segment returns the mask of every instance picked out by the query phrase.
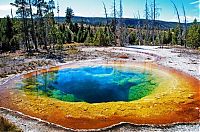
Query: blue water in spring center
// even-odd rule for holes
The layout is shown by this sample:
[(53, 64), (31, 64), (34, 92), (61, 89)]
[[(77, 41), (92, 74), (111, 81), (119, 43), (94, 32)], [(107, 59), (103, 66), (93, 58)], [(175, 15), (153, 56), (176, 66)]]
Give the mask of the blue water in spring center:
[[(150, 74), (146, 72), (142, 72), (126, 70), (118, 69), (113, 67), (99, 66), (97, 67), (90, 67), (72, 68), (68, 68), (56, 71), (40, 74), (36, 76), (33, 76), (24, 80), (24, 86), (21, 88), (34, 92), (38, 91), (39, 94), (58, 99), (63, 101), (74, 102), (80, 102), (97, 103), (106, 102), (127, 101), (131, 101), (142, 97), (147, 95), (151, 90), (152, 92), (153, 87), (149, 87), (145, 88), (145, 85), (149, 82), (148, 77), (149, 79)], [(136, 93), (139, 91), (141, 93)]]

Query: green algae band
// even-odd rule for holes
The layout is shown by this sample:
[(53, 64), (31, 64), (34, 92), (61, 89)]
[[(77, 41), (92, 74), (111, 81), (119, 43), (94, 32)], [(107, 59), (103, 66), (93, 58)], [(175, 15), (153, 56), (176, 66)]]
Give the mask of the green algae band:
[(33, 94), (57, 99), (68, 102), (81, 102), (96, 103), (109, 102), (126, 101), (126, 102), (130, 101), (137, 100), (150, 94), (154, 90), (157, 85), (155, 78), (150, 73), (137, 70), (119, 69), (117, 67), (101, 66), (97, 66), (95, 67), (67, 68), (60, 70), (42, 73), (42, 74), (32, 76), (23, 80), (23, 85), (19, 86), (20, 89), (25, 91), (29, 94)]

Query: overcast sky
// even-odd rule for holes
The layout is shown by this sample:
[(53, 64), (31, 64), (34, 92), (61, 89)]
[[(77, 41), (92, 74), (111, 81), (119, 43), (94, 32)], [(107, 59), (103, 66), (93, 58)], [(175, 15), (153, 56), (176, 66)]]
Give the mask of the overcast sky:
[[(113, 14), (111, 13), (113, 0), (55, 0), (56, 5), (57, 7), (57, 3), (59, 4), (60, 8), (60, 16), (65, 16), (65, 11), (67, 7), (71, 7), (74, 11), (74, 14), (77, 16), (98, 17), (104, 17), (104, 11), (102, 1), (105, 3), (110, 17)], [(186, 10), (186, 14), (188, 21), (188, 22), (192, 22), (196, 17), (200, 22), (199, 18), (200, 10), (200, 0), (174, 0), (177, 6), (181, 16), (182, 21), (183, 23), (184, 17), (183, 19), (182, 1), (184, 5)], [(140, 12), (141, 19), (142, 18), (144, 18), (144, 14), (145, 0), (123, 0), (123, 8), (124, 10), (123, 17), (130, 18), (138, 17), (137, 16), (138, 12)], [(177, 19), (175, 11), (170, 1), (171, 0), (156, 0), (157, 5), (160, 10), (160, 15), (158, 19), (160, 20), (169, 21), (173, 21), (177, 22)], [(11, 9), (11, 7), (9, 3), (14, 2), (14, 0), (0, 0), (0, 17), (5, 17), (6, 15), (10, 15)], [(16, 7), (12, 7), (14, 16), (15, 16)], [(119, 0), (116, 0), (118, 5), (118, 9), (119, 7)], [(148, 0), (150, 4), (152, 0)], [(55, 12), (56, 14), (56, 9)]]

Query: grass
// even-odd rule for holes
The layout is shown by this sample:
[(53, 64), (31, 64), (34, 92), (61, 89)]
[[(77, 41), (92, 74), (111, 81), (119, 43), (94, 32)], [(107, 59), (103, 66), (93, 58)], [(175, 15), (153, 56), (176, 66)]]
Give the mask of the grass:
[(22, 130), (18, 128), (14, 125), (12, 124), (7, 120), (0, 116), (0, 131), (3, 132), (9, 132), (7, 131), (12, 132), (22, 132)]

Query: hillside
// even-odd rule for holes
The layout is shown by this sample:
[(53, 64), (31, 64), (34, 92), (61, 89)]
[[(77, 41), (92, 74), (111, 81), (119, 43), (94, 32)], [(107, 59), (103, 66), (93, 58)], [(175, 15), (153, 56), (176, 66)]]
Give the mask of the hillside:
[[(71, 20), (76, 23), (80, 23), (82, 22), (86, 24), (95, 25), (106, 24), (106, 18), (100, 17), (84, 17), (76, 16)], [(146, 20), (145, 19), (141, 19), (127, 18), (123, 18), (123, 22), (128, 26), (132, 27), (136, 26), (139, 22), (141, 22), (141, 26), (143, 26), (144, 25)], [(159, 25), (161, 29), (165, 29), (174, 28), (177, 26), (177, 22), (172, 22), (160, 21), (156, 21), (157, 25)], [(58, 17), (55, 17), (56, 21), (61, 22), (59, 23), (63, 23), (65, 21), (65, 17), (59, 17), (59, 20)], [(112, 18), (108, 18), (108, 21), (111, 22)], [(192, 24), (188, 24), (188, 26), (190, 25)], [(151, 22), (153, 21), (148, 21)], [(182, 24), (183, 26), (183, 23)]]

